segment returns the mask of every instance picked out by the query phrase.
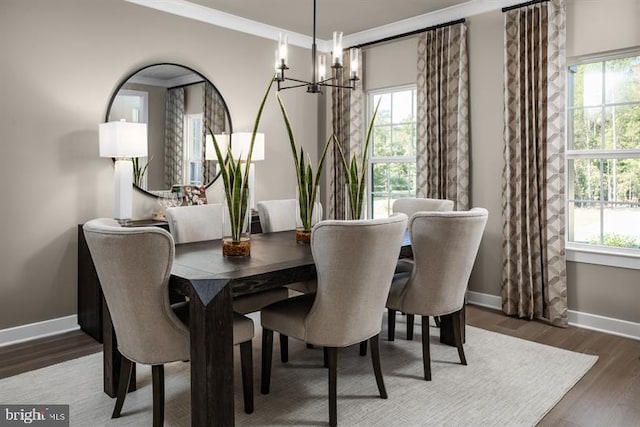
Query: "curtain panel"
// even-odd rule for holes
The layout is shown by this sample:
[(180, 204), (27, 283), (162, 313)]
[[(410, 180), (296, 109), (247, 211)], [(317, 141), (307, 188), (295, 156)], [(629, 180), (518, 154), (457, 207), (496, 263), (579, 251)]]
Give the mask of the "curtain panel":
[(502, 297), (503, 311), (507, 314), (532, 319), (543, 319), (556, 326), (567, 326), (567, 310), (564, 203), (565, 189), (564, 141), (565, 135), (565, 27), (566, 17), (564, 0), (553, 0), (512, 10), (505, 13), (504, 159), (502, 203), (503, 217), (503, 254)]
[[(211, 83), (204, 82), (203, 99), (204, 111), (203, 117), (204, 127), (203, 125), (202, 168), (202, 185), (206, 185), (214, 180), (216, 173), (216, 163), (210, 160), (206, 160), (206, 137), (209, 133), (207, 129), (211, 128), (215, 135), (228, 131), (226, 128), (226, 108), (220, 95)], [(226, 147), (221, 147), (221, 150), (226, 150)]]
[(183, 183), (184, 145), (183, 138), (183, 134), (185, 107), (185, 92), (184, 88), (175, 88), (167, 91), (166, 98), (165, 135), (164, 172), (165, 188), (170, 189), (174, 185)]
[(417, 172), (417, 197), (448, 199), (454, 201), (456, 210), (469, 210), (469, 173), (470, 167), (469, 150), (468, 63), (466, 37), (467, 28), (464, 22), (427, 31), (418, 36), (417, 114), (416, 162)]
[[(332, 125), (333, 133), (341, 147), (348, 162), (352, 155), (360, 156), (362, 151), (364, 135), (365, 107), (365, 99), (362, 80), (359, 80), (355, 90), (338, 88), (332, 88)], [(327, 155), (325, 169), (327, 173), (328, 189), (328, 219), (346, 219), (348, 215), (348, 205), (344, 174), (344, 170), (336, 147), (334, 145)], [(343, 55), (343, 63), (342, 80), (335, 83), (346, 86), (350, 84), (349, 78), (350, 74), (350, 53), (348, 49)], [(362, 59), (362, 53), (358, 50), (358, 63), (362, 65), (359, 75), (364, 76), (364, 65)]]

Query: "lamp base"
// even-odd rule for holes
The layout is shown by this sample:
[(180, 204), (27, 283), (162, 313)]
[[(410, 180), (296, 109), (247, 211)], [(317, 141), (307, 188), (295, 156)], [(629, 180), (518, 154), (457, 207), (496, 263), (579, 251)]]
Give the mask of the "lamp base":
[(114, 167), (114, 217), (121, 225), (127, 221), (131, 222), (132, 214), (132, 196), (133, 174), (133, 167), (131, 159), (127, 158), (117, 158)]

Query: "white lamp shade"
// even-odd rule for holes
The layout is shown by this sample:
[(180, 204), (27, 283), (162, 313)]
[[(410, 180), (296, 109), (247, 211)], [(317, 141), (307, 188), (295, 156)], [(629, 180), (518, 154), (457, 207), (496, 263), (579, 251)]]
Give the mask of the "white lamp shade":
[[(232, 156), (237, 159), (246, 160), (249, 150), (252, 136), (252, 132), (239, 132), (237, 133), (233, 133), (232, 140)], [(251, 162), (264, 160), (265, 157), (264, 152), (264, 133), (256, 133), (252, 155)]]
[(119, 121), (103, 123), (99, 124), (99, 145), (100, 157), (126, 158), (135, 157), (143, 157), (147, 156), (147, 124)]
[[(213, 142), (213, 138), (209, 133), (205, 137), (205, 160), (210, 160), (217, 161), (217, 158)], [(217, 143), (222, 153), (226, 152), (227, 146), (228, 146), (229, 136), (228, 134), (216, 134), (215, 137)]]

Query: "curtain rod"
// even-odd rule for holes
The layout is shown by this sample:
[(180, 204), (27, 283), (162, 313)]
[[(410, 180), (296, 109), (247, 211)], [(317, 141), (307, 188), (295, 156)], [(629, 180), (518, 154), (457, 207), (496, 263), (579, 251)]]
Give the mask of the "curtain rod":
[(168, 90), (187, 87), (193, 85), (202, 84), (200, 83), (205, 83), (205, 80), (200, 80), (198, 81), (197, 81), (190, 83), (168, 87), (167, 90)]
[(364, 43), (350, 47), (361, 48), (376, 44), (394, 40), (422, 33), (423, 32), (434, 30), (445, 27), (465, 22), (464, 18), (432, 26), (392, 36), (369, 42)]
[(534, 0), (524, 3), (510, 6), (502, 8), (503, 13), (511, 10), (532, 5), (549, 1), (550, 0)]

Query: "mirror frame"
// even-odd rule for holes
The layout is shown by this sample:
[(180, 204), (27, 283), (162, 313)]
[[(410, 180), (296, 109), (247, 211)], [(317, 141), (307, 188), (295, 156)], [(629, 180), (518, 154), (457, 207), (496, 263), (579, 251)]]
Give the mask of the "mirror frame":
[[(229, 108), (224, 98), (217, 87), (206, 77), (201, 73), (188, 66), (180, 64), (168, 62), (161, 62), (159, 63), (155, 63), (141, 67), (129, 74), (119, 82), (112, 94), (108, 103), (104, 122), (108, 122), (112, 107), (116, 97), (125, 84), (134, 76), (141, 71), (155, 66), (166, 65), (181, 67), (186, 69), (192, 72), (201, 78), (205, 82), (207, 82), (212, 85), (220, 97), (222, 104), (224, 105), (229, 126), (228, 133), (233, 134), (233, 127)], [(134, 184), (133, 187), (139, 191), (151, 197), (158, 198), (159, 196)], [(214, 177), (212, 181), (205, 185), (204, 188), (207, 189), (220, 178), (220, 171)], [(115, 163), (116, 158), (112, 159)]]

